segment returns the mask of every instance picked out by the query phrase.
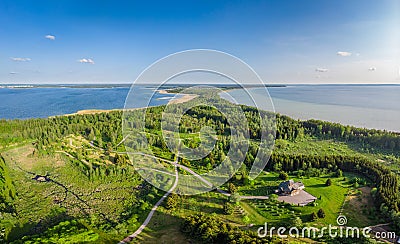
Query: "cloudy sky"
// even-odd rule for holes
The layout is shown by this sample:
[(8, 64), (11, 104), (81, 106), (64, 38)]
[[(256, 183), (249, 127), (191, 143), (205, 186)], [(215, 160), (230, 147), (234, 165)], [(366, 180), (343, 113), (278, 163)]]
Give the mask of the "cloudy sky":
[(0, 5), (0, 83), (120, 83), (131, 82), (149, 65), (160, 58), (175, 52), (195, 48), (216, 49), (237, 56), (254, 68), (266, 83), (400, 83), (400, 47), (399, 42), (400, 0), (351, 0), (320, 1), (310, 0), (228, 1), (106, 1), (89, 0), (85, 1), (65, 0), (32, 1), (28, 0), (1, 0)]

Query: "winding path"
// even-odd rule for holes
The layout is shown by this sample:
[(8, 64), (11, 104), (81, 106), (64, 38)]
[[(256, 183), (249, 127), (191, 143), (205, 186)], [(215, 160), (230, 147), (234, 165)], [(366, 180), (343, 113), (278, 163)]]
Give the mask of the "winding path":
[[(173, 192), (176, 187), (177, 187), (179, 179), (178, 176), (177, 166), (175, 165), (174, 169), (175, 171), (175, 181), (173, 185), (169, 190), (169, 191), (164, 194), (160, 199), (153, 207), (145, 220), (141, 226), (132, 234), (120, 241), (119, 244), (122, 244), (127, 243), (133, 240), (136, 236), (140, 234), (148, 224), (153, 216), (155, 212), (160, 205), (165, 199), (169, 195)], [(176, 162), (177, 164), (178, 156), (177, 158)]]

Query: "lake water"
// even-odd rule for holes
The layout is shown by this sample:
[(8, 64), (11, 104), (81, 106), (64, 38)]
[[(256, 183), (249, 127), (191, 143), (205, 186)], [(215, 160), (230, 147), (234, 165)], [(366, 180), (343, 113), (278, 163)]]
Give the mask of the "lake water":
[[(400, 85), (291, 85), (286, 87), (276, 87), (268, 88), (276, 111), (299, 119), (308, 119), (313, 118), (362, 127), (400, 131)], [(96, 88), (56, 87), (34, 88), (0, 88), (0, 118), (11, 119), (39, 118), (72, 113), (87, 109), (114, 109), (123, 108), (129, 87), (114, 87)], [(136, 97), (131, 98), (136, 107), (147, 107), (146, 98), (154, 92), (154, 87), (143, 86)], [(175, 95), (156, 93), (149, 106), (165, 104)], [(248, 104), (242, 90), (232, 90), (228, 92), (240, 103)], [(262, 92), (262, 88), (250, 88), (252, 95), (259, 99), (267, 99)]]
[[(42, 118), (59, 115), (74, 113), (80, 110), (91, 109), (119, 109), (124, 107), (126, 97), (129, 91), (129, 87), (107, 88), (70, 88), (72, 87), (62, 88), (37, 88), (0, 88), (0, 118), (11, 119)], [(165, 94), (155, 93), (149, 105), (142, 97), (148, 97), (152, 95), (155, 89), (151, 87), (143, 87), (137, 97), (131, 97), (133, 106), (131, 107), (144, 107), (148, 105), (152, 106), (166, 104), (175, 95), (171, 94)]]
[[(298, 119), (317, 119), (335, 122), (360, 127), (391, 130), (400, 132), (400, 85), (292, 85), (294, 86), (268, 88), (276, 112)], [(233, 90), (228, 92), (239, 103), (251, 105), (244, 96), (244, 90)], [(250, 92), (255, 99), (263, 99), (264, 94), (261, 88), (249, 88)], [(269, 108), (260, 107), (268, 110)]]

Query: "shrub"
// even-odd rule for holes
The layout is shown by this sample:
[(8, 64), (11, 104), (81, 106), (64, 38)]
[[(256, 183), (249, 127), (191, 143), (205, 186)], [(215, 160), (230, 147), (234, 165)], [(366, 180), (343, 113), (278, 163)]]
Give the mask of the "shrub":
[(172, 193), (167, 197), (166, 201), (166, 205), (164, 206), (168, 209), (174, 209), (178, 204), (179, 200), (179, 196), (177, 194), (173, 193)]
[(281, 173), (280, 171), (279, 178), (282, 180), (288, 180), (289, 177), (287, 173), (282, 171)]
[(312, 221), (316, 221), (318, 218), (317, 214), (314, 212), (312, 212), (310, 216), (310, 218)]
[(325, 218), (325, 213), (323, 209), (321, 207), (318, 211), (317, 216), (320, 218)]
[(228, 188), (229, 192), (233, 194), (233, 192), (234, 194), (237, 190), (236, 186), (232, 183), (228, 183)]
[(292, 218), (289, 222), (289, 226), (291, 227), (295, 227), (300, 228), (302, 225), (303, 224), (301, 218), (297, 217)]
[(275, 194), (271, 194), (269, 197), (270, 200), (273, 201), (277, 201), (278, 197), (279, 196)]
[(371, 189), (371, 194), (374, 198), (377, 192), (377, 188), (375, 187)]
[(234, 210), (234, 208), (231, 203), (227, 202), (225, 202), (224, 206), (223, 210), (224, 208), (224, 212), (226, 215), (230, 215), (233, 214)]
[(327, 186), (331, 186), (332, 184), (332, 180), (330, 179), (328, 179), (325, 184)]
[(246, 214), (242, 219), (242, 220), (245, 224), (249, 224), (251, 220), (250, 219)]

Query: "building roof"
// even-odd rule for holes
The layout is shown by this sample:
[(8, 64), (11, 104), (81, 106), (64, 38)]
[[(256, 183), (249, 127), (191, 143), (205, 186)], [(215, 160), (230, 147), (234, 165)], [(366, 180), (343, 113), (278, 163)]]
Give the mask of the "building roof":
[(294, 182), (293, 180), (289, 180), (280, 183), (278, 189), (284, 192), (290, 192), (294, 190), (302, 189), (304, 188), (304, 184), (301, 182)]

